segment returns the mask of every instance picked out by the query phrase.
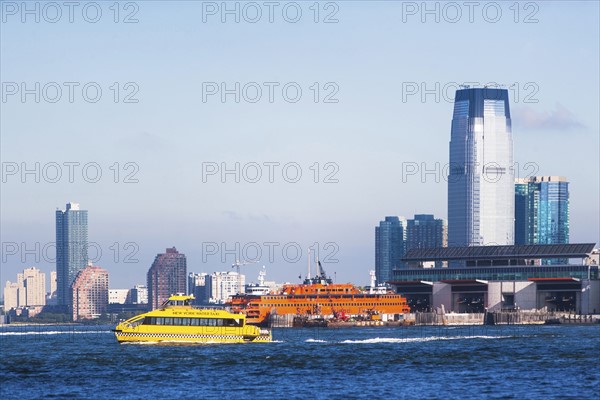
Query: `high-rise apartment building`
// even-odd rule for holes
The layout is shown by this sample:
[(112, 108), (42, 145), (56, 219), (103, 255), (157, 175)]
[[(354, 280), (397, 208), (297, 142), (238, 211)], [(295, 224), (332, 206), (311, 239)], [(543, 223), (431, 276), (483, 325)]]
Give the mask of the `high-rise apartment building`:
[(17, 281), (23, 288), (25, 292), (25, 306), (41, 306), (46, 304), (46, 274), (34, 267), (27, 268), (21, 273), (17, 274)]
[(514, 245), (514, 189), (513, 146), (508, 93), (507, 89), (475, 88), (465, 88), (456, 92), (451, 130), (449, 174), (448, 179), (448, 246), (507, 245)]
[(407, 226), (405, 218), (394, 216), (386, 216), (375, 229), (375, 268), (377, 281), (380, 283), (388, 281), (392, 279), (392, 273), (393, 269), (404, 268), (404, 264), (401, 260), (405, 253), (406, 226)]
[(173, 294), (178, 293), (186, 293), (187, 276), (186, 257), (184, 254), (178, 252), (175, 247), (165, 249), (167, 253), (158, 254), (155, 259), (147, 274), (148, 297), (150, 309), (156, 309)]
[(73, 321), (77, 321), (83, 319), (90, 319), (97, 318), (103, 313), (107, 312), (109, 300), (109, 279), (108, 272), (104, 269), (98, 266), (94, 266), (90, 264), (78, 273), (71, 286), (72, 296), (72, 313)]
[(8, 310), (12, 308), (39, 306), (44, 306), (46, 303), (46, 275), (34, 266), (23, 270), (23, 272), (17, 274), (17, 281), (14, 283), (7, 281), (4, 290), (5, 309)]
[(523, 245), (530, 244), (564, 244), (569, 243), (569, 183), (565, 177), (557, 176), (535, 176), (527, 178), (515, 180), (515, 243)]
[(57, 282), (57, 299), (59, 305), (67, 306), (71, 306), (71, 286), (77, 274), (87, 266), (88, 262), (88, 211), (79, 209), (79, 204), (75, 203), (68, 203), (65, 210), (56, 210), (56, 260)]
[(244, 288), (245, 284), (245, 275), (232, 271), (225, 272), (215, 272), (210, 276), (206, 278), (206, 289), (210, 295), (210, 301), (217, 303), (224, 303), (232, 296), (239, 293), (239, 287)]
[(17, 308), (25, 303), (25, 294), (20, 283), (7, 281), (4, 290), (3, 294), (4, 298), (4, 309), (7, 311), (13, 308)]

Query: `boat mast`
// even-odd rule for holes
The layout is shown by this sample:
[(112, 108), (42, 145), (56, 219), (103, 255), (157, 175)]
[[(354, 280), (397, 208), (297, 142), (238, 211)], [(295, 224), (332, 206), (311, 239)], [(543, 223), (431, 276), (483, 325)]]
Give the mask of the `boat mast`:
[(310, 280), (311, 278), (311, 259), (310, 253), (311, 255), (311, 250), (309, 246), (308, 251), (308, 264), (307, 279)]

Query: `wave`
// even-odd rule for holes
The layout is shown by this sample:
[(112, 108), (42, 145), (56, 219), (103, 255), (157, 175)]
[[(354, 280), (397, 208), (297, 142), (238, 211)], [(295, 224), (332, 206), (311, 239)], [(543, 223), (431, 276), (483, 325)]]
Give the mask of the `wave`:
[(314, 339), (306, 339), (305, 342), (308, 343), (327, 343), (327, 341), (326, 340)]
[(24, 332), (0, 332), (0, 336), (13, 336), (36, 335), (45, 335), (74, 334), (96, 334), (100, 333), (107, 334), (113, 333), (109, 331), (26, 331)]

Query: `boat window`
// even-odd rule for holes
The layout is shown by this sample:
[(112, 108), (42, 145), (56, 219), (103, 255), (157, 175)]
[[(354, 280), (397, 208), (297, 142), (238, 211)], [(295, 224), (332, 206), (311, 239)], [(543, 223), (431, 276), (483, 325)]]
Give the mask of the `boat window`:
[(171, 317), (165, 317), (164, 320), (164, 324), (167, 325), (173, 325), (173, 318)]
[(238, 327), (243, 326), (243, 320), (241, 319), (225, 319), (224, 322), (224, 326), (234, 327)]

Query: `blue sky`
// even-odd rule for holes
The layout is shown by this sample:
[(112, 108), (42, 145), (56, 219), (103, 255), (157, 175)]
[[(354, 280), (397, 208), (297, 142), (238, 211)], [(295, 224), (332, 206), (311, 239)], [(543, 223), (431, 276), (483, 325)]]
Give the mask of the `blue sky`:
[[(374, 267), (374, 227), (383, 216), (429, 213), (446, 219), (446, 187), (441, 168), (447, 162), (452, 103), (441, 90), (462, 82), (500, 83), (510, 87), (515, 160), (522, 176), (534, 171), (525, 165), (535, 165), (538, 175), (564, 175), (571, 181), (571, 242), (599, 242), (599, 10), (597, 2), (520, 2), (517, 23), (512, 3), (499, 3), (502, 14), (496, 23), (491, 2), (481, 2), (470, 23), (466, 7), (457, 23), (447, 3), (438, 3), (439, 23), (433, 14), (421, 15), (421, 2), (373, 2), (351, 1), (319, 3), (319, 23), (314, 23), (314, 2), (297, 2), (303, 14), (297, 23), (287, 22), (280, 11), (285, 5), (293, 18), (295, 5), (281, 1), (270, 24), (267, 9), (258, 2), (264, 16), (256, 23), (245, 22), (255, 14), (241, 14), (239, 24), (230, 16), (202, 15), (217, 3), (144, 1), (120, 4), (119, 23), (114, 22), (113, 2), (99, 2), (102, 14), (97, 23), (87, 22), (78, 8), (70, 24), (66, 7), (57, 23), (46, 22), (56, 16), (40, 2), (40, 23), (12, 6), (17, 3), (2, 1), (1, 50), (1, 156), (5, 175), (1, 193), (2, 282), (15, 279), (18, 271), (33, 264), (48, 272), (55, 267), (49, 257), (20, 254), (54, 241), (54, 210), (73, 200), (89, 211), (89, 237), (104, 250), (96, 263), (110, 270), (111, 287), (126, 287), (145, 282), (145, 274), (156, 254), (173, 245), (188, 256), (189, 272), (228, 270), (235, 258), (223, 249), (258, 242), (264, 255), (258, 264), (245, 267), (250, 281), (256, 278), (259, 265), (266, 264), (268, 279), (294, 281), (306, 268), (306, 248), (317, 241), (322, 258), (335, 252), (324, 265), (338, 280), (367, 284), (368, 270)], [(223, 103), (219, 94), (202, 99), (205, 82), (225, 83), (229, 89), (257, 81), (264, 95), (256, 104), (228, 95)], [(257, 184), (217, 174), (203, 177), (203, 162), (234, 167), (236, 162), (250, 174), (256, 162), (264, 173)], [(402, 177), (403, 162), (434, 169), (439, 164), (439, 175)], [(303, 91), (299, 102), (287, 102), (280, 88), (289, 83)], [(298, 183), (289, 183), (280, 172), (286, 163), (303, 171)], [(80, 89), (85, 85), (102, 89), (98, 102), (87, 102)], [(285, 258), (281, 250), (287, 242), (304, 248), (303, 258), (295, 263), (292, 248)], [(21, 83), (33, 90), (39, 81), (40, 103), (30, 94), (21, 99)], [(134, 262), (124, 262), (127, 242), (137, 244)], [(32, 174), (21, 177), (21, 167), (33, 168), (40, 162), (39, 183)], [(266, 163), (278, 163), (272, 183), (268, 181)], [(18, 255), (8, 255), (5, 243), (19, 243)], [(73, 183), (68, 180), (68, 162), (77, 162)], [(274, 101), (269, 103), (266, 82), (274, 82)], [(52, 184), (55, 163), (61, 166), (62, 178)], [(55, 93), (51, 81), (62, 87), (62, 97), (54, 104)], [(276, 242), (272, 264), (268, 259), (269, 242)], [(68, 101), (68, 84), (75, 81), (73, 102)], [(138, 23), (122, 23), (124, 16), (132, 12)], [(207, 254), (213, 243), (220, 243), (216, 256)], [(103, 175), (93, 184), (93, 173), (98, 165)], [(338, 23), (322, 23), (333, 11)], [(131, 93), (138, 103), (124, 103), (124, 96)], [(84, 179), (80, 168), (90, 163), (89, 175)], [(407, 95), (407, 87), (419, 87), (419, 94)], [(129, 172), (138, 183), (123, 183)], [(423, 86), (434, 92), (421, 98)], [(19, 169), (14, 176), (7, 173), (15, 164)], [(252, 11), (246, 3), (239, 3), (240, 10)], [(338, 102), (323, 102), (328, 93)], [(121, 250), (118, 256), (112, 246), (116, 242)], [(251, 84), (246, 98), (255, 96)], [(327, 174), (337, 182), (324, 183)], [(527, 15), (538, 22), (525, 23)], [(246, 254), (253, 259), (252, 244)], [(319, 102), (313, 98), (318, 85)], [(315, 184), (315, 169), (321, 171)], [(119, 101), (113, 100), (118, 86)], [(86, 16), (93, 19), (93, 7)]]

